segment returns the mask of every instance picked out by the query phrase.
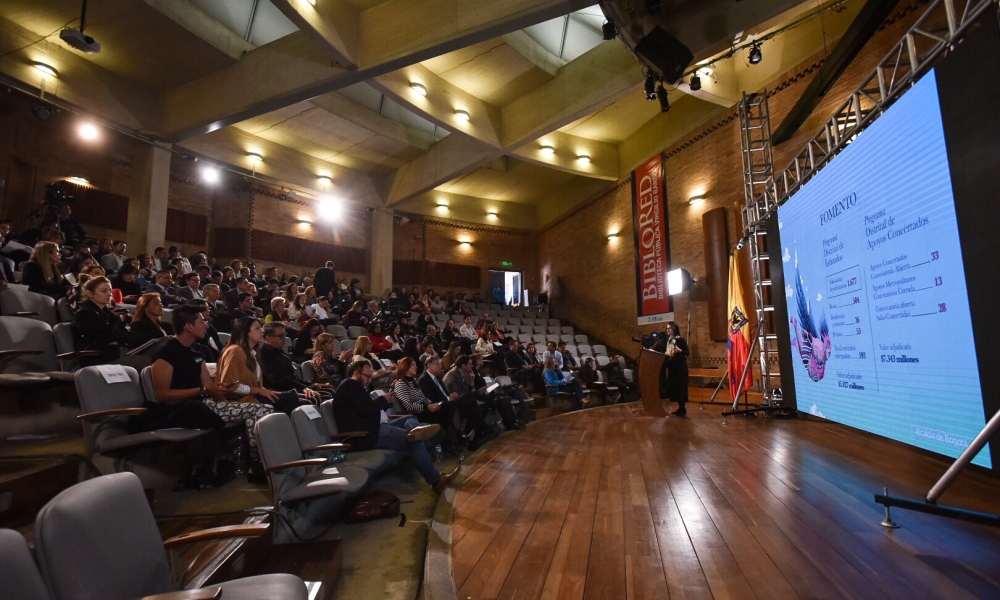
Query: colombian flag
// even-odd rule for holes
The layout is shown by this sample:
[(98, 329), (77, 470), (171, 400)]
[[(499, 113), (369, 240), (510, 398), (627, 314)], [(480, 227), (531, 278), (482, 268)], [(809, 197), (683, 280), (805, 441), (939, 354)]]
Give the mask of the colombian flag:
[(750, 330), (747, 310), (739, 269), (738, 253), (743, 250), (734, 250), (730, 257), (729, 272), (728, 306), (729, 314), (727, 351), (729, 384), (731, 394), (734, 400), (741, 394), (752, 386), (752, 369), (748, 370), (744, 381), (740, 384), (739, 380), (747, 363), (750, 352)]

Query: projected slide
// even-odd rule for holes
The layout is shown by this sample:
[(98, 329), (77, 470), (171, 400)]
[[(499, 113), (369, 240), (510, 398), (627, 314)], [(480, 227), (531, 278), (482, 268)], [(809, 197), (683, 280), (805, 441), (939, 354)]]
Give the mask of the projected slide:
[[(942, 122), (934, 73), (929, 73), (781, 208), (778, 213), (797, 401), (800, 410), (955, 458), (985, 425), (984, 412)], [(975, 464), (991, 467), (987, 448), (974, 459)]]

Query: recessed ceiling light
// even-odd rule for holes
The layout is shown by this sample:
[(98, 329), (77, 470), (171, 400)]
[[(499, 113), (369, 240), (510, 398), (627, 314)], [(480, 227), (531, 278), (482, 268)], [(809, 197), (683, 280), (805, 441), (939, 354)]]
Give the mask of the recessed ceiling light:
[(576, 156), (577, 160), (584, 162), (588, 162), (588, 164), (591, 160), (591, 158), (589, 155), (585, 154), (581, 154)]
[(89, 141), (95, 141), (99, 136), (99, 132), (97, 128), (94, 124), (87, 122), (79, 124), (78, 133), (82, 139)]
[(411, 88), (417, 93), (422, 96), (426, 97), (428, 92), (426, 87), (422, 84), (418, 82), (412, 81), (409, 84)]
[(471, 116), (469, 112), (465, 110), (461, 109), (455, 109), (454, 113), (458, 119), (468, 122), (471, 120)]
[(540, 151), (544, 153), (550, 154), (554, 154), (555, 150), (554, 148), (555, 147), (550, 144), (544, 144), (540, 145)]
[(202, 168), (201, 173), (203, 180), (208, 183), (211, 184), (217, 183), (221, 177), (220, 171), (216, 168), (211, 166), (206, 166)]
[(263, 160), (262, 154), (255, 152), (247, 152), (247, 158), (253, 162), (259, 162)]
[(47, 75), (54, 77), (58, 77), (58, 71), (52, 66), (43, 62), (35, 61), (30, 62), (34, 68)]

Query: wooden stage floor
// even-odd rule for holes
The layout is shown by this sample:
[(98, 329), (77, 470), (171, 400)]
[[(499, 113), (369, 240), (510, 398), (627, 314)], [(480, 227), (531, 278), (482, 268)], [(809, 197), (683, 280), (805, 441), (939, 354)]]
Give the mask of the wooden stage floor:
[[(603, 598), (612, 599), (657, 598), (878, 598), (925, 599), (1000, 598), (1000, 530), (895, 509), (892, 517), (902, 528), (891, 531), (880, 527), (884, 509), (872, 499), (886, 485), (892, 495), (920, 498), (948, 465), (944, 459), (838, 425), (815, 420), (732, 418), (722, 426), (719, 406), (700, 410), (695, 403), (685, 418), (652, 419), (633, 416), (631, 404), (592, 409), (540, 421), (491, 443), (467, 470), (456, 496), (452, 535), (453, 572), (459, 598)], [(964, 474), (940, 502), (987, 512), (999, 511), (1000, 479), (978, 472)]]

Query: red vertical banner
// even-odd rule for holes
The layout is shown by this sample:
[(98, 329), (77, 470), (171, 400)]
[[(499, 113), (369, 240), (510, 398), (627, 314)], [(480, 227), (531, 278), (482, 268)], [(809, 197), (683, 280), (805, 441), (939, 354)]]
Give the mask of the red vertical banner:
[(671, 298), (667, 293), (666, 274), (670, 266), (668, 217), (666, 202), (664, 157), (660, 154), (640, 166), (633, 172), (632, 183), (633, 227), (636, 269), (636, 289), (638, 324), (642, 325), (669, 321), (673, 319), (673, 307)]

